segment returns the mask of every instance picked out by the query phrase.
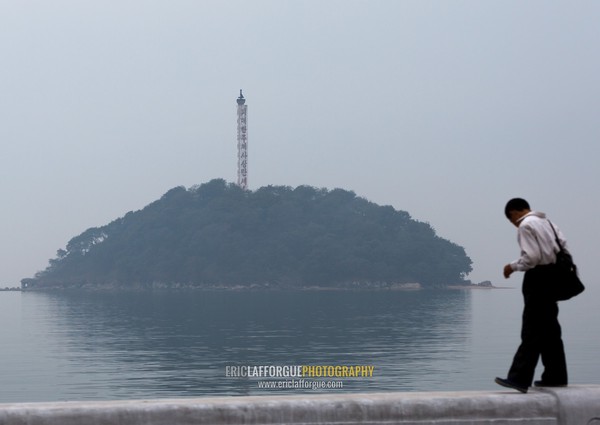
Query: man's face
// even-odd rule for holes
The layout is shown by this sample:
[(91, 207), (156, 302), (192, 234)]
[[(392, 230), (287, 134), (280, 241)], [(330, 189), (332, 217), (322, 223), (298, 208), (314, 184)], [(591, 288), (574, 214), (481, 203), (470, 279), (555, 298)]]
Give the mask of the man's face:
[(522, 222), (518, 220), (523, 217), (525, 215), (531, 211), (528, 210), (511, 210), (513, 211), (509, 211), (509, 217), (508, 217), (510, 222), (517, 227), (519, 227), (520, 223)]

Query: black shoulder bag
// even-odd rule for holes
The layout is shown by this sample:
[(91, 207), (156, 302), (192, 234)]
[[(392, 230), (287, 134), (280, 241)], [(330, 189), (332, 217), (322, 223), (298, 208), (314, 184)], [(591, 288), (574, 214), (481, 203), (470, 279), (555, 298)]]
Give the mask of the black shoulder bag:
[(564, 250), (560, 242), (557, 233), (549, 219), (548, 221), (554, 233), (556, 242), (559, 248), (559, 252), (556, 255), (556, 261), (554, 266), (556, 277), (553, 283), (553, 296), (556, 301), (562, 301), (567, 300), (583, 292), (585, 288), (578, 276), (577, 267), (574, 263), (572, 257), (568, 252)]

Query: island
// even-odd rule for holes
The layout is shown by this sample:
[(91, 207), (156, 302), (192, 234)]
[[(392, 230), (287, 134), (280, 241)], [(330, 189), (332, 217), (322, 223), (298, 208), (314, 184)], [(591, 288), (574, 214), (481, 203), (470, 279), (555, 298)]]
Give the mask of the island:
[(373, 203), (349, 190), (316, 188), (309, 186), (266, 186), (252, 191), (243, 189), (222, 179), (216, 179), (190, 188), (176, 187), (142, 209), (130, 212), (106, 225), (91, 228), (74, 237), (50, 260), (47, 268), (21, 281), (22, 290), (184, 288), (223, 289), (242, 288), (320, 288), (324, 289), (363, 288), (426, 288), (466, 284), (472, 263), (462, 247), (437, 235), (431, 225), (411, 218), (409, 213)]

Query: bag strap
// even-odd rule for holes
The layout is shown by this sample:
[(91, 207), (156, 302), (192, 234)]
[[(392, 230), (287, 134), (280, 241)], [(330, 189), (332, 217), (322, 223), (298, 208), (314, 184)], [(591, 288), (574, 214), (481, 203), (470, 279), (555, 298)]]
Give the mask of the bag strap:
[[(557, 232), (556, 231), (551, 221), (547, 219), (547, 220), (551, 227), (553, 231), (555, 236), (555, 240), (558, 245), (559, 249), (559, 253), (564, 252), (562, 253), (567, 253), (564, 251), (563, 247), (558, 238)], [(578, 269), (574, 262), (573, 263), (572, 258), (568, 252), (567, 254), (571, 264), (571, 268), (575, 275), (578, 275)]]
[(552, 223), (548, 218), (547, 220), (551, 227), (553, 231), (555, 238), (555, 240), (559, 248), (559, 251), (563, 251), (564, 250), (561, 243), (560, 242), (556, 231)]
[[(555, 236), (555, 240), (558, 245), (559, 249), (559, 253), (564, 252), (562, 253), (566, 253), (566, 252), (563, 247), (558, 238), (557, 232), (556, 231), (550, 220), (548, 220), (549, 223), (553, 231)], [(572, 257), (567, 253), (569, 257), (572, 269), (575, 273), (577, 276), (578, 272), (578, 271), (577, 267), (573, 261), (572, 262)]]

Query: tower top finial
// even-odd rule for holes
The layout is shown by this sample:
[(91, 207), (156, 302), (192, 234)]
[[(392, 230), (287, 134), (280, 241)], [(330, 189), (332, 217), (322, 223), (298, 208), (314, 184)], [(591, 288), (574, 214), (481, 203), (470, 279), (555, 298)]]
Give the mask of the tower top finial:
[(245, 103), (245, 99), (242, 93), (242, 89), (240, 89), (240, 95), (237, 99), (237, 100), (238, 105), (243, 105)]

